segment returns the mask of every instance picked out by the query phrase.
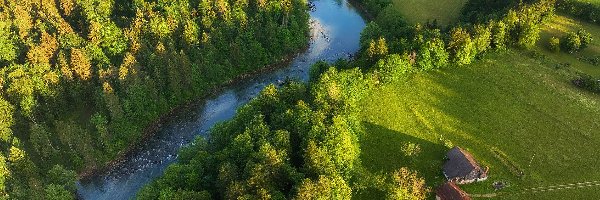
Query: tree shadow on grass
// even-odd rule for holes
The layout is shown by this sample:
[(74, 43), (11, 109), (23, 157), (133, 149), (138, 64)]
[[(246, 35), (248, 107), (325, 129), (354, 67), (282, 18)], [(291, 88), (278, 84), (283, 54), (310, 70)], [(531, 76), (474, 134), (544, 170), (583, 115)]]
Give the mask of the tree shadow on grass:
[[(490, 182), (498, 180), (511, 182), (513, 189), (557, 182), (574, 181), (597, 176), (591, 166), (598, 166), (599, 160), (591, 159), (597, 154), (595, 148), (600, 140), (592, 134), (585, 135), (591, 130), (598, 130), (599, 124), (592, 118), (585, 116), (592, 116), (598, 112), (583, 109), (577, 100), (569, 97), (568, 87), (561, 92), (564, 83), (555, 72), (542, 66), (535, 60), (511, 52), (480, 61), (467, 67), (428, 73), (423, 78), (447, 93), (425, 90), (440, 101), (428, 103), (449, 118), (456, 119), (459, 131), (470, 137), (465, 138), (458, 134), (448, 134), (453, 143), (469, 150), (481, 165), (490, 166), (490, 177), (487, 182), (472, 184), (462, 187), (468, 192), (483, 193), (491, 191)], [(524, 172), (525, 176), (519, 179), (519, 172)], [(428, 102), (427, 98), (421, 100)], [(568, 169), (559, 171), (555, 169)], [(587, 173), (586, 177), (580, 175)]]
[(361, 148), (361, 161), (366, 170), (372, 173), (391, 173), (403, 167), (407, 167), (414, 171), (418, 171), (420, 176), (425, 178), (427, 185), (431, 187), (443, 182), (444, 179), (441, 170), (444, 160), (444, 156), (448, 148), (439, 143), (436, 143), (418, 138), (369, 122), (363, 122), (365, 133), (361, 138), (360, 142)]

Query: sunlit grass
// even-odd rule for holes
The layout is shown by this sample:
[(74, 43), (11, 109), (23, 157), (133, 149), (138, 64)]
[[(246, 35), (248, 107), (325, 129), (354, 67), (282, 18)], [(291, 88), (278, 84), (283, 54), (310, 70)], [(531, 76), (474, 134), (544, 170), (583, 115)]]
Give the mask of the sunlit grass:
[[(556, 68), (557, 63), (549, 59), (529, 57), (527, 52), (510, 52), (506, 53), (493, 53), (482, 60), (465, 67), (455, 67), (434, 72), (414, 74), (402, 81), (377, 89), (362, 102), (363, 120), (367, 135), (361, 139), (362, 163), (370, 172), (389, 172), (404, 166), (417, 170), (432, 188), (444, 180), (441, 170), (445, 153), (451, 145), (458, 145), (470, 151), (482, 165), (490, 167), (489, 181), (462, 186), (467, 191), (474, 194), (494, 193), (491, 184), (495, 181), (507, 181), (510, 186), (502, 191), (499, 197), (513, 199), (539, 199), (538, 194), (518, 193), (525, 188), (594, 180), (600, 180), (600, 173), (597, 169), (600, 164), (598, 147), (600, 143), (600, 96), (573, 87), (569, 81), (576, 74), (569, 68)], [(600, 196), (597, 189), (576, 189), (565, 191), (549, 192), (546, 197), (555, 198)], [(402, 151), (407, 142), (420, 145), (421, 153), (410, 156)], [(517, 171), (521, 171), (526, 175), (519, 177)], [(504, 154), (499, 156), (491, 150)]]
[[(600, 57), (600, 26), (584, 22), (578, 21), (568, 17), (558, 15), (556, 16), (542, 27), (541, 39), (538, 43), (538, 49), (546, 55), (553, 59), (562, 63), (567, 63), (584, 73), (596, 77), (600, 77), (600, 65), (594, 65), (581, 60), (581, 58), (589, 58)], [(585, 50), (571, 54), (563, 52), (557, 53), (549, 51), (547, 47), (550, 37), (556, 37), (562, 39), (562, 37), (571, 31), (575, 32), (579, 30), (581, 27), (592, 34), (594, 39), (592, 43)], [(595, 0), (599, 2), (600, 0)]]
[(435, 18), (440, 25), (447, 25), (453, 22), (457, 21), (460, 16), (460, 12), (463, 6), (468, 0), (392, 0), (394, 8), (404, 15), (407, 20), (412, 23), (426, 23), (428, 20), (432, 22)]

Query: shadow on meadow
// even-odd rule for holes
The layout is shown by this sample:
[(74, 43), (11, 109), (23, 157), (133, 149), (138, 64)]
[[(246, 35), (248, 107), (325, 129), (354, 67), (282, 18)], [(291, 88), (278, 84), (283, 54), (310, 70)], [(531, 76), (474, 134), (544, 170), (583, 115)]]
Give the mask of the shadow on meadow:
[(564, 77), (542, 63), (518, 54), (523, 52), (511, 52), (498, 56), (493, 56), (468, 67), (429, 73), (420, 78), (425, 79), (441, 89), (429, 90), (431, 96), (439, 101), (432, 102), (424, 99), (450, 119), (458, 120), (454, 126), (469, 137), (458, 134), (448, 134), (448, 138), (456, 145), (463, 146), (470, 150), (482, 165), (490, 167), (490, 178), (487, 182), (468, 185), (463, 188), (476, 193), (485, 193), (494, 192), (489, 185), (495, 181), (509, 181), (512, 187), (507, 188), (507, 192), (538, 186), (576, 182), (600, 178), (600, 174), (596, 173), (595, 166), (600, 166), (600, 161), (595, 158), (599, 155), (595, 147), (600, 146), (600, 135), (596, 134), (600, 127), (600, 122), (595, 118), (600, 112), (597, 106), (588, 106), (587, 104), (599, 105), (599, 98), (590, 97), (573, 88)]
[(368, 171), (373, 173), (386, 172), (391, 172), (404, 167), (419, 171), (419, 175), (425, 179), (428, 186), (436, 185), (444, 180), (441, 172), (441, 168), (443, 164), (445, 153), (449, 149), (442, 145), (408, 135), (397, 131), (391, 130), (385, 127), (368, 122), (362, 122), (365, 129), (365, 134), (361, 139), (361, 160), (363, 165)]

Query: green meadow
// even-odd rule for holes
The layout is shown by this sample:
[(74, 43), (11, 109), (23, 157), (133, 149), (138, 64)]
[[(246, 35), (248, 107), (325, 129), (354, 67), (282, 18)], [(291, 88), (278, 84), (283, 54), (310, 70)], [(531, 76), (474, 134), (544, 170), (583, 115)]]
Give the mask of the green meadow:
[(461, 9), (468, 0), (399, 0), (392, 0), (393, 6), (398, 12), (402, 13), (408, 22), (415, 23), (424, 23), (437, 19), (439, 24), (444, 26), (456, 21), (460, 16)]
[[(500, 198), (519, 199), (550, 197), (576, 197), (582, 199), (600, 196), (598, 189), (568, 189), (551, 192), (526, 192), (526, 188), (543, 187), (580, 182), (600, 180), (600, 173), (596, 170), (600, 163), (597, 147), (600, 146), (600, 119), (600, 96), (576, 88), (568, 81), (575, 76), (575, 70), (561, 65), (544, 56), (528, 52), (511, 51), (502, 53), (493, 53), (468, 66), (456, 67), (425, 73), (412, 74), (401, 81), (377, 89), (362, 101), (362, 118), (366, 131), (365, 137), (361, 140), (362, 162), (370, 172), (389, 172), (405, 166), (418, 171), (426, 180), (429, 186), (433, 188), (444, 181), (441, 169), (445, 152), (455, 144), (471, 152), (483, 166), (489, 167), (490, 173), (487, 181), (461, 186), (471, 194), (493, 194)], [(495, 192), (490, 184), (496, 181), (505, 181), (509, 187)], [(416, 145), (420, 150), (414, 151)]]
[[(538, 50), (549, 57), (549, 58), (571, 66), (586, 74), (596, 77), (600, 77), (600, 62), (592, 63), (589, 60), (595, 59), (600, 61), (600, 26), (576, 20), (565, 16), (558, 15), (554, 17), (542, 27), (542, 32), (540, 36), (540, 40), (538, 42)], [(569, 32), (576, 32), (582, 28), (591, 33), (594, 39), (592, 43), (586, 48), (578, 52), (572, 54), (564, 52), (551, 52), (548, 48), (548, 43), (551, 37), (555, 37), (560, 39)]]

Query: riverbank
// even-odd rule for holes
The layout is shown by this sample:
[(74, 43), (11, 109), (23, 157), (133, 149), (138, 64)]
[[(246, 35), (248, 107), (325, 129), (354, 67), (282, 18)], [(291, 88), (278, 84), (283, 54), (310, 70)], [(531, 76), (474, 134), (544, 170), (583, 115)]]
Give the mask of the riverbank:
[[(366, 24), (356, 8), (346, 2), (330, 1), (314, 1), (316, 9), (310, 12), (311, 29), (310, 33), (311, 39), (308, 49), (305, 53), (291, 55), (277, 63), (239, 76), (235, 79), (220, 84), (202, 97), (202, 101), (195, 103), (189, 103), (171, 111), (149, 126), (144, 132), (145, 137), (141, 137), (116, 159), (109, 163), (105, 164), (103, 168), (98, 167), (85, 173), (81, 173), (80, 180), (77, 184), (77, 194), (84, 199), (129, 199), (135, 196), (142, 187), (153, 181), (164, 173), (171, 164), (177, 162), (179, 149), (193, 142), (195, 138), (207, 136), (214, 125), (234, 117), (237, 110), (257, 95), (268, 85), (277, 83), (288, 78), (304, 81), (308, 80), (310, 66), (319, 61), (334, 62), (339, 59), (346, 59), (359, 50), (359, 43), (360, 35)], [(291, 61), (290, 56), (299, 55)], [(288, 67), (281, 66), (289, 63)]]
[(227, 88), (266, 72), (270, 72), (288, 66), (296, 56), (308, 50), (309, 44), (312, 39), (309, 37), (305, 46), (297, 51), (288, 55), (274, 63), (246, 73), (241, 74), (232, 79), (231, 79), (209, 89), (208, 92), (191, 100), (173, 108), (168, 112), (161, 115), (158, 119), (146, 126), (140, 138), (118, 154), (116, 158), (100, 166), (96, 166), (84, 170), (78, 173), (78, 179), (81, 181), (86, 181), (96, 176), (104, 174), (110, 170), (110, 169), (126, 160), (128, 158), (134, 153), (138, 151), (143, 143), (154, 137), (163, 124), (175, 117), (177, 113), (182, 112), (203, 102), (208, 98), (217, 94)]
[(368, 21), (372, 21), (375, 20), (375, 16), (368, 11), (369, 10), (365, 8), (365, 5), (364, 5), (357, 0), (348, 0), (349, 3), (357, 9), (359, 14)]

